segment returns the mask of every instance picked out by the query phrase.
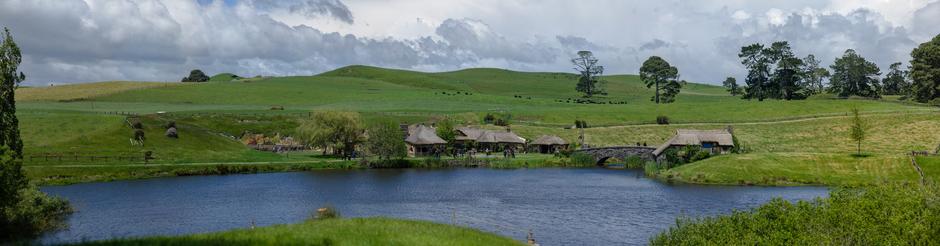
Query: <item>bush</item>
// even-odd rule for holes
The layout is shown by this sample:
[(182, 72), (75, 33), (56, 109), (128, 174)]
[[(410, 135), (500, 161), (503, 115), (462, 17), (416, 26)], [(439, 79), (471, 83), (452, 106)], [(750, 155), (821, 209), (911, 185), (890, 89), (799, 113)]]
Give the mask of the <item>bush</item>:
[(940, 98), (936, 98), (932, 100), (929, 103), (929, 105), (934, 106), (940, 106)]
[(652, 177), (656, 176), (662, 168), (661, 167), (659, 163), (653, 162), (648, 162), (643, 166), (645, 175)]
[(662, 125), (668, 125), (669, 123), (669, 118), (666, 116), (661, 116), (663, 115), (659, 116), (658, 116), (656, 120), (657, 124)]
[(640, 168), (644, 168), (645, 163), (646, 165), (646, 160), (638, 156), (628, 156), (624, 161), (625, 168), (635, 169)]
[(596, 164), (595, 160), (594, 160), (593, 156), (590, 155), (585, 153), (580, 152), (576, 152), (572, 154), (570, 158), (572, 163), (579, 166), (585, 166), (589, 165)]
[(176, 128), (176, 124), (175, 121), (169, 121), (165, 126), (166, 129), (172, 128)]
[(490, 124), (494, 122), (496, 118), (495, 117), (493, 114), (487, 113), (484, 118), (483, 120), (485, 124)]
[(501, 126), (509, 126), (509, 124), (510, 124), (508, 120), (501, 118), (499, 118), (495, 120), (494, 125)]
[(30, 239), (37, 236), (44, 232), (60, 228), (65, 225), (61, 222), (72, 210), (65, 200), (48, 196), (40, 191), (34, 186), (30, 185), (22, 171), (22, 165), (21, 161), (12, 157), (13, 152), (4, 146), (0, 146), (0, 196), (0, 246), (5, 242)]
[(679, 219), (673, 227), (651, 239), (651, 245), (918, 245), (940, 245), (938, 233), (940, 226), (940, 214), (939, 187), (935, 184), (929, 184), (924, 187), (918, 184), (882, 184), (858, 189), (848, 188), (832, 189), (829, 198), (794, 203), (778, 198), (750, 211), (736, 211), (729, 215), (696, 219)]
[(208, 76), (200, 70), (196, 69), (191, 71), (189, 76), (182, 79), (181, 82), (205, 82), (207, 81), (211, 78)]

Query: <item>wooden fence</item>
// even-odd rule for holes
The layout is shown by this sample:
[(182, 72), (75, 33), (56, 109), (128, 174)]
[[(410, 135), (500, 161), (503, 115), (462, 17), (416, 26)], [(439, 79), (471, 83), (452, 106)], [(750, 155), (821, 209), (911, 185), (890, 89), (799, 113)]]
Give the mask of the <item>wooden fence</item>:
[(42, 153), (38, 154), (32, 154), (25, 156), (24, 160), (31, 162), (107, 162), (111, 161), (130, 162), (142, 162), (146, 163), (155, 159), (152, 155), (148, 155), (144, 153), (136, 154), (121, 154), (113, 155), (89, 153)]

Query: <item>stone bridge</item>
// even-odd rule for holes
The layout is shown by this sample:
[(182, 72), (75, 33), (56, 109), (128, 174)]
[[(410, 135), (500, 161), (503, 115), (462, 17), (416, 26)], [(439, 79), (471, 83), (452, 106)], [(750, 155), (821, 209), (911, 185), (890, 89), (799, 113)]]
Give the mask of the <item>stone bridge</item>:
[(656, 147), (638, 146), (623, 146), (621, 147), (611, 147), (591, 148), (575, 150), (576, 153), (585, 153), (593, 157), (597, 165), (603, 165), (609, 158), (616, 158), (620, 160), (625, 160), (629, 157), (636, 156), (648, 161), (655, 161), (656, 157), (652, 154)]

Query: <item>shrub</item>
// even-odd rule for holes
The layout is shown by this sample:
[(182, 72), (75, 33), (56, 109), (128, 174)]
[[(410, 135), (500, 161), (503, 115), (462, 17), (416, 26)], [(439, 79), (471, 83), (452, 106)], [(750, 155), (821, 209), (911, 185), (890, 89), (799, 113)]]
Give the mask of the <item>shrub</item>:
[(651, 239), (650, 245), (873, 245), (940, 245), (937, 229), (940, 224), (940, 204), (937, 199), (939, 190), (936, 184), (921, 185), (917, 184), (880, 184), (862, 189), (852, 188), (832, 189), (829, 198), (794, 203), (778, 198), (750, 211), (736, 211), (731, 214), (697, 219), (679, 219), (673, 227)]
[(591, 155), (584, 153), (580, 152), (576, 152), (572, 154), (570, 158), (572, 163), (576, 165), (581, 166), (591, 165), (596, 163), (594, 159)]
[(484, 118), (483, 120), (485, 124), (490, 124), (494, 122), (496, 118), (495, 117), (493, 114), (487, 113)]
[(664, 125), (668, 125), (669, 123), (669, 118), (666, 116), (661, 116), (663, 115), (659, 116), (658, 116), (656, 120), (657, 124)]
[(652, 177), (657, 175), (662, 168), (661, 167), (659, 163), (655, 162), (648, 162), (643, 166), (645, 175)]
[(198, 69), (196, 69), (191, 71), (189, 76), (182, 79), (181, 82), (205, 82), (207, 81), (211, 78), (205, 74), (205, 73)]
[(29, 184), (27, 179), (22, 171), (22, 165), (21, 160), (13, 158), (13, 152), (4, 146), (0, 146), (0, 188), (0, 245), (10, 241), (27, 239), (35, 237), (46, 231), (57, 229), (65, 225), (62, 222), (66, 215), (73, 211), (65, 200), (48, 196), (40, 191), (34, 186)]
[(929, 103), (929, 105), (936, 106), (940, 106), (940, 98), (936, 98), (932, 100)]
[(497, 118), (494, 123), (494, 125), (501, 126), (509, 126), (509, 124), (510, 124), (508, 120), (501, 118)]
[(640, 168), (644, 168), (645, 163), (646, 165), (646, 160), (638, 156), (628, 156), (624, 161), (625, 168), (635, 169)]
[(169, 121), (165, 126), (166, 129), (172, 128), (176, 128), (176, 124), (175, 121)]

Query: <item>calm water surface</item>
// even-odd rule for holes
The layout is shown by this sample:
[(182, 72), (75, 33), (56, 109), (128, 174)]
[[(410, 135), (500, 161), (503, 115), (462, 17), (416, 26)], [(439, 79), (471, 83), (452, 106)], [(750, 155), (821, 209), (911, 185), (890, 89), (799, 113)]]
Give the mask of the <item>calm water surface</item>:
[(714, 215), (757, 206), (777, 196), (790, 200), (807, 200), (828, 194), (825, 187), (732, 187), (665, 184), (645, 178), (637, 171), (594, 169), (520, 169), (514, 170), (470, 169), (410, 170), (337, 170), (309, 172), (167, 178), (43, 187), (42, 191), (67, 198), (77, 210), (69, 219), (69, 229), (47, 235), (40, 240), (45, 244), (137, 236), (190, 234), (248, 227), (253, 222), (259, 226), (301, 222), (321, 205), (332, 204), (346, 217), (385, 216), (452, 223), (456, 213), (457, 223), (523, 240), (530, 229), (542, 245), (627, 245), (645, 244), (651, 236), (675, 223), (677, 217)]

